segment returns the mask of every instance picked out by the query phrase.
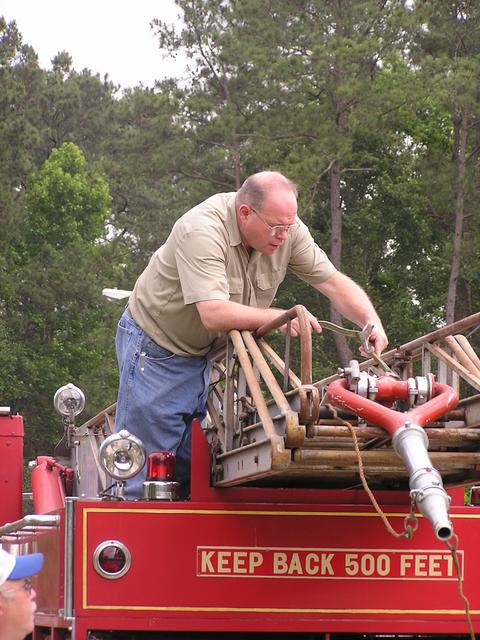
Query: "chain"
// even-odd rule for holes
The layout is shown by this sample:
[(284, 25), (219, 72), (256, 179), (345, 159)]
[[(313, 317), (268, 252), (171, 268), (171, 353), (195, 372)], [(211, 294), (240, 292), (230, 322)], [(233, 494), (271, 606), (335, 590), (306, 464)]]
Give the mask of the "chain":
[(413, 536), (413, 533), (417, 530), (418, 526), (418, 519), (415, 513), (417, 492), (413, 490), (410, 493), (411, 500), (410, 503), (410, 511), (408, 515), (404, 518), (404, 537), (410, 540)]

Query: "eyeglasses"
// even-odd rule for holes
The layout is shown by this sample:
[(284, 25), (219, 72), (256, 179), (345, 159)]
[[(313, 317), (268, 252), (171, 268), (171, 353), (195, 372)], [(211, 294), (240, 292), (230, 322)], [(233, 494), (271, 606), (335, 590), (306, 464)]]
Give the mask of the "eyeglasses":
[(15, 589), (16, 588), (2, 589), (0, 587), (0, 593), (3, 594), (7, 594), (23, 590), (27, 592), (28, 595), (30, 595), (33, 588), (33, 586), (31, 580), (27, 578), (28, 579), (24, 579), (20, 587), (21, 588)]
[(257, 210), (250, 206), (250, 210), (256, 215), (265, 226), (270, 231), (271, 235), (278, 235), (282, 233), (289, 233), (289, 231), (297, 227), (299, 223), (297, 219), (293, 224), (287, 225), (270, 225)]

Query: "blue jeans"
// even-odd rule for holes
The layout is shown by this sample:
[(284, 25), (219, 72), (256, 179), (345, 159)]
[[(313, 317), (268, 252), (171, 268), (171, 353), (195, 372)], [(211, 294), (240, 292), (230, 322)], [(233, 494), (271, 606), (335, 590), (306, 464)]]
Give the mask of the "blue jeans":
[[(186, 357), (176, 355), (162, 348), (150, 339), (137, 324), (126, 309), (118, 323), (115, 343), (120, 376), (115, 425), (116, 432), (124, 428), (142, 440), (148, 453), (165, 450), (176, 454), (176, 478), (180, 485), (180, 497), (188, 498), (190, 477), (191, 425), (193, 418), (203, 419), (207, 413), (205, 409), (211, 365), (205, 357), (196, 356)], [(142, 494), (142, 484), (146, 476), (146, 467), (138, 475), (127, 481), (125, 495), (129, 498), (140, 498)]]

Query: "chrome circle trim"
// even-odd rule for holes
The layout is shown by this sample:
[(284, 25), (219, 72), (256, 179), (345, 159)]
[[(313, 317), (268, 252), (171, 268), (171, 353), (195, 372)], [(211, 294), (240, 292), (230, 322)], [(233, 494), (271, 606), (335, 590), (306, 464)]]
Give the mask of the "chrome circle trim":
[[(129, 571), (131, 564), (131, 554), (126, 545), (116, 540), (106, 540), (99, 544), (96, 548), (93, 554), (93, 565), (97, 573), (104, 578), (112, 580), (117, 579), (125, 575)], [(109, 546), (114, 546), (119, 548), (125, 555), (125, 565), (121, 570), (115, 573), (109, 573), (103, 570), (99, 562), (100, 553)]]

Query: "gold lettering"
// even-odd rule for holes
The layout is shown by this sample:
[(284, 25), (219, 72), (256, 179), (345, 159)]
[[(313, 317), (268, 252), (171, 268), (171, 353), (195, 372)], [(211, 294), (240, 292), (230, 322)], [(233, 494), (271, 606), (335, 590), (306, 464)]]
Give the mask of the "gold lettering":
[(219, 551), (217, 555), (217, 573), (231, 573), (231, 569), (228, 565), (231, 558), (231, 551)]
[(453, 573), (453, 558), (451, 554), (443, 554), (443, 560), (444, 558), (447, 562), (447, 575), (452, 577)]
[[(292, 577), (309, 576), (319, 578), (323, 576), (336, 576), (333, 564), (335, 553), (326, 551), (321, 554), (319, 550), (307, 549), (276, 551), (272, 548), (236, 549), (221, 548), (198, 548), (199, 562), (198, 570), (201, 574), (220, 575), (256, 574), (261, 575), (280, 575)], [(339, 554), (340, 561), (345, 560), (341, 576), (384, 577), (391, 574), (391, 569), (400, 577), (425, 579), (429, 578), (433, 580), (455, 576), (455, 568), (451, 554), (433, 551), (421, 553), (415, 551), (408, 553), (393, 552), (393, 555), (373, 549), (372, 553), (351, 553)], [(267, 568), (260, 569), (265, 563), (265, 557), (268, 558)], [(391, 560), (395, 562), (395, 566), (391, 568)]]
[(413, 554), (401, 554), (400, 559), (400, 574), (401, 576), (405, 576), (407, 572), (407, 568), (408, 569), (412, 567)]
[(428, 576), (426, 568), (427, 560), (428, 556), (425, 554), (417, 554), (415, 558), (415, 576), (424, 577)]
[(214, 553), (214, 551), (202, 551), (201, 556), (201, 573), (214, 573), (214, 568), (211, 562), (211, 559)]
[(328, 574), (329, 575), (334, 575), (334, 573), (333, 569), (331, 565), (331, 562), (334, 556), (334, 553), (327, 554), (323, 553), (321, 557), (321, 574), (324, 575)]
[(247, 553), (246, 551), (237, 551), (233, 553), (233, 573), (246, 573), (247, 571), (246, 563)]
[(318, 561), (319, 561), (318, 555), (315, 553), (307, 553), (305, 560), (305, 567), (307, 575), (316, 575), (319, 571)]
[(287, 558), (287, 554), (280, 552), (274, 552), (273, 557), (273, 574), (283, 574), (287, 573), (288, 569), (287, 562), (286, 563)]
[(442, 571), (440, 567), (441, 556), (437, 555), (429, 555), (428, 571), (428, 575), (432, 577), (438, 576), (442, 576)]
[(250, 574), (255, 573), (255, 569), (263, 564), (263, 557), (262, 553), (257, 551), (257, 552), (254, 551), (249, 554), (249, 572)]
[(293, 553), (292, 556), (289, 566), (288, 571), (289, 575), (295, 573), (299, 575), (303, 575), (303, 572), (300, 560), (299, 555), (298, 553)]

